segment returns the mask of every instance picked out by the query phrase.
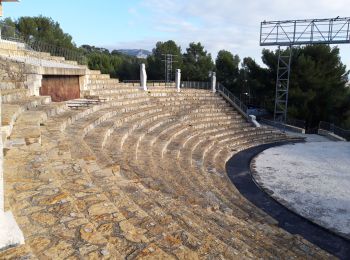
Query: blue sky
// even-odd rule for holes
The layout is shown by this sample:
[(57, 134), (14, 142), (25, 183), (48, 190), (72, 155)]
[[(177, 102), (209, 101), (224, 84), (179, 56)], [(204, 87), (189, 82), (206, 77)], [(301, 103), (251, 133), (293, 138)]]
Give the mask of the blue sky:
[[(33, 16), (42, 15), (50, 17), (61, 24), (64, 31), (72, 35), (74, 40), (78, 45), (87, 44), (110, 48), (143, 48), (151, 51), (157, 41), (175, 40), (184, 50), (190, 42), (201, 42), (214, 58), (219, 50), (226, 49), (241, 57), (250, 56), (256, 59), (260, 63), (261, 49), (259, 45), (259, 23), (264, 20), (278, 20), (291, 19), (345, 17), (350, 16), (348, 0), (312, 0), (308, 1), (302, 0), (219, 0), (130, 0), (126, 1), (112, 0), (96, 1), (88, 0), (23, 0), (19, 3), (4, 3), (4, 17), (17, 18), (21, 16)], [(350, 67), (350, 45), (343, 45), (341, 49), (342, 60)]]

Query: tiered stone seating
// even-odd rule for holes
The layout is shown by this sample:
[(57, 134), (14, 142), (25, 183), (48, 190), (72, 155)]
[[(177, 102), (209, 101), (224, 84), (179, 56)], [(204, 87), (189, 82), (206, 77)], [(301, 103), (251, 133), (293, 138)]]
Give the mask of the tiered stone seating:
[(24, 140), (20, 146), (10, 146), (6, 152), (5, 161), (6, 204), (13, 212), (26, 238), (26, 245), (0, 253), (0, 258), (21, 257), (46, 258), (97, 258), (178, 259), (311, 258), (329, 258), (325, 252), (297, 236), (293, 236), (276, 226), (276, 222), (245, 199), (226, 177), (225, 163), (234, 153), (254, 145), (288, 139), (286, 135), (269, 128), (255, 129), (220, 97), (205, 90), (184, 90), (178, 94), (175, 90), (158, 87), (144, 92), (135, 87), (120, 83), (98, 72), (90, 71), (85, 89), (86, 94), (108, 97), (107, 102), (76, 110), (69, 110), (63, 105), (48, 102), (21, 110), (22, 102), (5, 104), (10, 112), (3, 120), (14, 126), (7, 140)]
[(59, 57), (50, 55), (50, 53), (38, 52), (32, 51), (27, 49), (25, 45), (21, 43), (17, 43), (3, 40), (0, 40), (0, 57), (6, 57), (6, 58), (16, 62), (27, 63), (25, 64), (30, 65), (44, 67), (65, 68), (70, 69), (79, 68), (78, 62), (65, 60), (65, 57)]

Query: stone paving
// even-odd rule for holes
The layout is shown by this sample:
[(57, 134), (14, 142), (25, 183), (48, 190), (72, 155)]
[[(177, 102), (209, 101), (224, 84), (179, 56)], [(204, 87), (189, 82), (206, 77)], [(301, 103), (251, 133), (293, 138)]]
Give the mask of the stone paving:
[[(110, 99), (106, 103), (85, 109), (72, 110), (64, 109), (58, 104), (41, 104), (18, 115), (8, 139), (5, 154), (5, 190), (6, 208), (12, 211), (26, 238), (26, 245), (0, 252), (0, 259), (258, 259), (329, 259), (333, 257), (298, 236), (294, 236), (277, 227), (276, 221), (255, 207), (241, 195), (231, 183), (225, 173), (225, 163), (235, 152), (263, 143), (273, 142), (289, 138), (285, 134), (267, 127), (259, 129), (253, 128), (219, 96), (203, 90), (185, 90), (180, 93), (163, 88), (148, 92), (135, 91), (135, 87), (119, 84), (103, 91), (97, 85), (91, 88)], [(124, 89), (118, 92), (113, 89)]]

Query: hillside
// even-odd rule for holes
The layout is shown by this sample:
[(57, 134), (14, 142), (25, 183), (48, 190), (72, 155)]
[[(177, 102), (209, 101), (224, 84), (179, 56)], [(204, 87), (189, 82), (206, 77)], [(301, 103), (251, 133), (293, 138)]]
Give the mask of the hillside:
[(151, 56), (151, 52), (147, 50), (141, 49), (118, 49), (120, 50), (116, 50), (119, 52), (127, 55), (132, 56), (139, 58), (147, 58), (150, 54)]

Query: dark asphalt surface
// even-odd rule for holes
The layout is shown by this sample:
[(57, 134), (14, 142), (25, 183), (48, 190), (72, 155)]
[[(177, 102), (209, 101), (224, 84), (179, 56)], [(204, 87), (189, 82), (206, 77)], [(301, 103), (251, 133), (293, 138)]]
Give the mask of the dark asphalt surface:
[(328, 252), (341, 259), (350, 259), (350, 241), (335, 234), (319, 226), (296, 214), (277, 202), (261, 189), (257, 185), (253, 180), (250, 170), (250, 163), (253, 158), (260, 153), (269, 148), (286, 144), (288, 142), (280, 142), (282, 143), (267, 144), (245, 150), (238, 153), (229, 160), (226, 165), (226, 170), (231, 181), (235, 185), (242, 195), (250, 201), (256, 206), (264, 211), (279, 222), (278, 226), (293, 234), (298, 234), (307, 240)]

